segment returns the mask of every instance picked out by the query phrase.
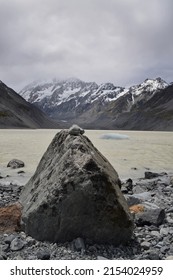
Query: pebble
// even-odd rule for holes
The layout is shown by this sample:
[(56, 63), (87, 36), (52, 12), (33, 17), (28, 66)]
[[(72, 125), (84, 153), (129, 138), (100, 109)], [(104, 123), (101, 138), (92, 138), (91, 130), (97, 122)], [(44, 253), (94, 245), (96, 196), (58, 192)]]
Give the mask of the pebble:
[(37, 258), (41, 260), (49, 260), (50, 258), (50, 252), (49, 251), (39, 250), (37, 253)]
[(147, 241), (145, 241), (141, 243), (141, 247), (146, 250), (147, 250), (151, 247), (151, 243)]
[(17, 237), (13, 239), (10, 245), (10, 249), (13, 251), (18, 251), (22, 249), (24, 247), (25, 243), (25, 242), (18, 237)]
[(108, 259), (102, 256), (97, 256), (97, 260), (108, 260)]

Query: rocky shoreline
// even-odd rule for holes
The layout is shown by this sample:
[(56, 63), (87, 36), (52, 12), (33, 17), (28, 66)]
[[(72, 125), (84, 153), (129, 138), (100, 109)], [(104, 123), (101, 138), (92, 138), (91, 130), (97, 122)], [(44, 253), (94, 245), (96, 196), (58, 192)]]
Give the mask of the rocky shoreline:
[[(158, 260), (173, 259), (173, 174), (168, 174), (164, 173), (158, 174), (150, 172), (146, 172), (144, 178), (136, 180), (129, 180), (122, 182), (122, 190), (133, 215), (135, 224), (134, 234), (132, 238), (127, 244), (116, 247), (112, 245), (98, 244), (93, 244), (88, 240), (83, 240), (80, 236), (71, 242), (67, 242), (62, 244), (38, 241), (19, 230), (10, 232), (4, 231), (0, 220), (0, 260), (11, 260), (15, 259), (34, 260), (40, 259), (44, 260), (48, 259), (53, 260), (63, 259), (70, 260), (91, 260), (112, 259), (120, 260), (124, 259), (137, 260)], [(11, 183), (5, 185), (2, 177), (0, 180), (0, 210), (4, 207), (18, 202), (19, 196), (23, 186)]]

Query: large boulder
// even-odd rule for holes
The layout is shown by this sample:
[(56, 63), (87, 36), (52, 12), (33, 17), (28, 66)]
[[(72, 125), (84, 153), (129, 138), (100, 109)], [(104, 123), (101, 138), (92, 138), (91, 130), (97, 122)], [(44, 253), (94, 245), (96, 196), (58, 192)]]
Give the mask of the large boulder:
[(131, 237), (133, 230), (133, 221), (125, 199), (122, 194), (119, 186), (120, 181), (117, 173), (104, 156), (96, 149), (88, 138), (80, 133), (76, 135), (67, 130), (62, 130), (55, 136), (40, 162), (34, 175), (25, 186), (20, 197), (20, 202), (23, 206), (22, 220), (21, 222), (26, 233), (39, 240), (45, 240), (53, 242), (62, 242), (74, 240), (79, 237), (98, 243), (104, 243), (115, 244), (126, 243)]

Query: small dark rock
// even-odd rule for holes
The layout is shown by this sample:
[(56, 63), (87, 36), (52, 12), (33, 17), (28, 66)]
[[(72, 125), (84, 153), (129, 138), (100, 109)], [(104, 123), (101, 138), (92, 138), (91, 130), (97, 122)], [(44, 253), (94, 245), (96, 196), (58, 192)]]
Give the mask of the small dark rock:
[(2, 252), (8, 252), (9, 248), (9, 244), (6, 244), (1, 247)]
[(133, 186), (133, 182), (131, 178), (130, 177), (127, 181), (126, 179), (126, 182), (122, 184), (121, 185), (121, 189), (122, 193), (127, 194), (127, 193), (132, 194), (133, 192), (132, 193)]
[(85, 251), (85, 244), (83, 239), (79, 237), (80, 238), (76, 238), (73, 242), (74, 242), (74, 248), (78, 251)]
[(131, 178), (129, 178), (126, 182), (127, 186), (127, 190), (130, 191), (132, 191), (133, 187), (133, 182)]
[(7, 260), (7, 255), (3, 252), (1, 252), (0, 256), (0, 260)]
[(147, 171), (143, 174), (145, 174), (145, 179), (149, 179), (158, 178), (156, 177), (167, 175), (167, 173), (165, 172), (158, 173)]
[(47, 251), (41, 250), (37, 252), (37, 258), (43, 260), (49, 260), (50, 258), (50, 253)]
[(16, 159), (12, 159), (7, 165), (7, 167), (11, 167), (11, 168), (15, 169), (19, 168), (24, 167), (24, 162), (20, 160)]
[(151, 179), (155, 178), (159, 176), (159, 173), (149, 172), (151, 171), (147, 171), (143, 174), (145, 174), (145, 179)]
[(160, 254), (158, 250), (154, 249), (152, 249), (151, 251), (150, 249), (148, 256), (149, 254), (149, 259), (154, 260), (159, 260), (160, 258), (159, 254)]
[(169, 249), (169, 247), (165, 246), (164, 246), (160, 248), (161, 253), (165, 254)]
[(173, 207), (169, 208), (167, 211), (166, 209), (166, 213), (173, 213)]
[(25, 173), (25, 171), (21, 170), (16, 173), (21, 174)]

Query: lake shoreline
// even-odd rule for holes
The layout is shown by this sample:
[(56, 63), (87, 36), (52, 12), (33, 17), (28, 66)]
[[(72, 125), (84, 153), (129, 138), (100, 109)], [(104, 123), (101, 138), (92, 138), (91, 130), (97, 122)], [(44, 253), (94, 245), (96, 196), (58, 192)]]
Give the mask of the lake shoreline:
[[(173, 164), (173, 132), (148, 132), (142, 131), (138, 132), (132, 131), (116, 131), (110, 130), (100, 131), (86, 130), (85, 134), (91, 141), (94, 145), (105, 157), (112, 165), (119, 175), (120, 179), (133, 178), (131, 179), (142, 177), (145, 171), (149, 170), (155, 172), (171, 172)], [(25, 166), (23, 170), (27, 173), (33, 174), (35, 171), (41, 158), (54, 137), (59, 130), (43, 130), (0, 130), (0, 169), (5, 168), (7, 164), (11, 159), (16, 158), (25, 162)], [(112, 137), (112, 134), (120, 136), (127, 135), (128, 139), (103, 139), (104, 134)]]

